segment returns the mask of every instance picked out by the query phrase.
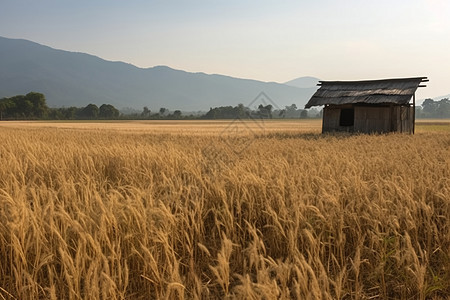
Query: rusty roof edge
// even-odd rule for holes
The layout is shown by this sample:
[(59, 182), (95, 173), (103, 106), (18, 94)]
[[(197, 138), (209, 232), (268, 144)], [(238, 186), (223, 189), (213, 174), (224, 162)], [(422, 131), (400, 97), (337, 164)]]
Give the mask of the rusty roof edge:
[(429, 81), (427, 77), (411, 77), (409, 78), (396, 78), (384, 79), (368, 80), (348, 81), (319, 81), (318, 86), (322, 85), (323, 83), (328, 84), (344, 84), (342, 85), (349, 84), (359, 84), (378, 83), (382, 82), (399, 81), (419, 81), (419, 83), (423, 82), (427, 82)]

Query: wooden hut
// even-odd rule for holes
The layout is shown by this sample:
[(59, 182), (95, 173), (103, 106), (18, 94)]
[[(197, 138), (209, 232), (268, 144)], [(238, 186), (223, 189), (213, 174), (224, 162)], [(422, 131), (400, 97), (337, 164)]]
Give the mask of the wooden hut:
[(322, 132), (342, 131), (347, 132), (376, 133), (399, 132), (414, 133), (415, 113), (415, 93), (418, 87), (425, 87), (420, 83), (429, 81), (426, 77), (416, 77), (414, 78), (403, 78), (359, 81), (318, 81), (320, 87), (305, 106), (305, 108), (309, 108), (323, 105), (323, 121)]

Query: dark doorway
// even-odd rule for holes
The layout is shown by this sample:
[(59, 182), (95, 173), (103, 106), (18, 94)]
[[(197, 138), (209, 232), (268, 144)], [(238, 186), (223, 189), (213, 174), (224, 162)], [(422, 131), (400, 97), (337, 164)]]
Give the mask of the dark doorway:
[(354, 109), (352, 108), (348, 109), (341, 109), (340, 114), (340, 118), (339, 125), (342, 126), (353, 126), (354, 124)]

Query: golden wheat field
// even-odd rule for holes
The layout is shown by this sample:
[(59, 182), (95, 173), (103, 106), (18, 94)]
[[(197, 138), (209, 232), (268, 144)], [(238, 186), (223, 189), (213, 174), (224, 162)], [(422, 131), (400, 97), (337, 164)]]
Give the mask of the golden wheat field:
[(145, 122), (0, 122), (0, 299), (448, 299), (450, 295), (450, 121), (417, 121), (416, 134), (356, 135), (320, 135), (321, 121), (276, 121), (264, 122), (149, 121)]

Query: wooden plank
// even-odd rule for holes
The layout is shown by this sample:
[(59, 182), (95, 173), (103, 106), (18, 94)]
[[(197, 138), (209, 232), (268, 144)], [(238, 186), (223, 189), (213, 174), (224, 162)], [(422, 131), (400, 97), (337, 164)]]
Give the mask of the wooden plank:
[(338, 108), (334, 108), (326, 107), (324, 108), (323, 119), (323, 132), (334, 131), (339, 130), (339, 125), (340, 109)]

